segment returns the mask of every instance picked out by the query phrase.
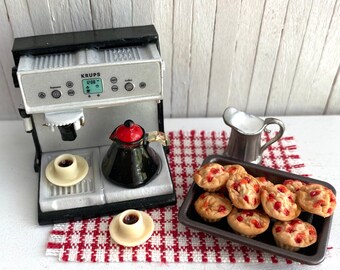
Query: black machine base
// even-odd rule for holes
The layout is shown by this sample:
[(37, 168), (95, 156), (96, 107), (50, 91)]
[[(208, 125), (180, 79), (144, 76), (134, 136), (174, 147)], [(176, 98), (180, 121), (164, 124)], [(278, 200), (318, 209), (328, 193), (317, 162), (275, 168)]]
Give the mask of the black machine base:
[(135, 200), (125, 201), (100, 205), (63, 210), (56, 211), (42, 212), (38, 205), (38, 221), (40, 225), (44, 225), (60, 223), (71, 221), (74, 221), (91, 218), (119, 213), (125, 210), (130, 209), (142, 210), (173, 205), (176, 203), (176, 195), (174, 190), (173, 193), (169, 194), (152, 197), (137, 199)]

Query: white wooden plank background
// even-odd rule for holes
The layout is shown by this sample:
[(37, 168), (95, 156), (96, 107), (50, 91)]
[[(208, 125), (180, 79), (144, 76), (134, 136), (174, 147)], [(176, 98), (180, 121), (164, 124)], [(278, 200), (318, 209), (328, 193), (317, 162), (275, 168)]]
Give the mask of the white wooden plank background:
[[(329, 89), (323, 88), (321, 92), (313, 91), (312, 86), (313, 79), (320, 63), (320, 59), (324, 48), (327, 35), (334, 10), (335, 0), (330, 0), (328, 1), (314, 1), (312, 7), (311, 12), (302, 47), (297, 68), (294, 79), (286, 109), (287, 114), (312, 114), (322, 112), (325, 104), (325, 95), (329, 96)], [(315, 38), (316, 35), (319, 38)]]
[(241, 2), (241, 10), (239, 26), (237, 37), (236, 49), (233, 64), (232, 78), (231, 79), (229, 88), (227, 104), (235, 107), (241, 110), (246, 110), (247, 103), (256, 54), (264, 9), (265, 0), (246, 0)]
[(13, 87), (11, 72), (13, 61), (11, 54), (11, 46), (15, 37), (136, 25), (154, 24), (159, 32), (162, 56), (165, 62), (164, 87), (164, 111), (166, 117), (189, 117), (221, 116), (226, 106), (233, 106), (245, 111), (259, 115), (340, 114), (340, 0), (279, 0), (155, 0), (0, 0), (0, 92), (2, 96), (0, 100), (0, 119), (14, 119), (18, 117), (17, 108), (21, 102), (20, 91)]
[(240, 18), (241, 0), (217, 0), (217, 6), (215, 22), (214, 40), (213, 47), (210, 80), (208, 101), (207, 108), (207, 115), (220, 115), (228, 105), (228, 97), (229, 87), (232, 74), (234, 57), (235, 53), (237, 38), (238, 27)]
[(299, 0), (290, 0), (288, 7), (277, 59), (271, 87), (266, 108), (266, 114), (271, 115), (284, 115), (286, 111), (286, 107), (288, 102), (290, 91), (292, 85), (301, 48), (303, 42), (312, 4), (312, 1), (308, 0), (301, 1)]

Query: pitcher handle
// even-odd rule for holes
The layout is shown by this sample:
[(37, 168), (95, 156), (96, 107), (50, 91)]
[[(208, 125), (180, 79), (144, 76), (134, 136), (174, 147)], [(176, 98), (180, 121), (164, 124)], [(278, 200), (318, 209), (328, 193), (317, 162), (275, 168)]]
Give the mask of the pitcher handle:
[(268, 147), (281, 138), (285, 130), (285, 126), (284, 126), (283, 122), (278, 119), (274, 118), (266, 118), (264, 122), (264, 127), (265, 129), (268, 125), (275, 124), (279, 126), (279, 132), (272, 138), (260, 148), (260, 155), (262, 155), (262, 154)]

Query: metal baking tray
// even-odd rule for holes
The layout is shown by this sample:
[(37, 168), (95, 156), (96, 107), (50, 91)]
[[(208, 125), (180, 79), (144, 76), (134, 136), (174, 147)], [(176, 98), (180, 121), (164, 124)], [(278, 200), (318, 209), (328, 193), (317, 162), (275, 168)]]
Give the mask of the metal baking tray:
[[(220, 222), (210, 223), (204, 222), (196, 212), (194, 208), (194, 203), (199, 196), (205, 191), (193, 183), (180, 208), (179, 215), (179, 221), (183, 224), (187, 226), (203, 232), (248, 246), (258, 250), (266, 251), (270, 253), (310, 265), (320, 264), (324, 259), (332, 223), (333, 215), (327, 218), (322, 217), (305, 212), (300, 213), (299, 218), (310, 223), (316, 228), (318, 235), (318, 239), (316, 243), (306, 248), (302, 248), (296, 252), (287, 250), (277, 247), (272, 235), (271, 230), (274, 220), (272, 220), (270, 226), (267, 231), (253, 238), (248, 238), (234, 233), (228, 224), (225, 217)], [(223, 165), (238, 164), (244, 167), (248, 173), (254, 176), (264, 176), (275, 184), (281, 183), (287, 179), (294, 179), (309, 183), (319, 183), (331, 189), (335, 194), (336, 192), (333, 186), (326, 182), (321, 181), (282, 171), (273, 169), (250, 163), (242, 162), (221, 156), (217, 155), (207, 156), (202, 165), (214, 162)]]

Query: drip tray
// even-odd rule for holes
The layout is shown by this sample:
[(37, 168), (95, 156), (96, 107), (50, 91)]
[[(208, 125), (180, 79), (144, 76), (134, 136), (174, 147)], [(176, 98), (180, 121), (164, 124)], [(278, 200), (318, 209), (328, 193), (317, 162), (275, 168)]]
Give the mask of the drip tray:
[(89, 171), (85, 178), (77, 184), (72, 186), (66, 187), (57, 186), (48, 181), (45, 175), (45, 169), (49, 163), (58, 156), (66, 152), (52, 152), (43, 154), (41, 160), (41, 167), (42, 169), (40, 177), (40, 194), (39, 203), (42, 212), (63, 210), (78, 207), (83, 207), (91, 205), (100, 205), (105, 203), (105, 198), (103, 190), (103, 185), (98, 166), (97, 165), (99, 158), (99, 148), (91, 148), (85, 149), (68, 151), (70, 154), (82, 156), (87, 162), (89, 166)]
[(175, 193), (166, 157), (162, 146), (158, 143), (151, 143), (150, 145), (156, 154), (154, 158), (159, 168), (153, 179), (144, 186), (132, 189), (121, 187), (113, 184), (104, 178), (100, 170), (102, 160), (109, 147), (99, 147), (85, 149), (71, 150), (66, 152), (71, 154), (82, 156), (88, 162), (89, 170), (85, 178), (77, 184), (69, 187), (63, 187), (57, 186), (48, 181), (45, 175), (45, 168), (53, 159), (62, 154), (66, 153), (65, 151), (51, 152), (43, 154), (41, 160), (41, 168), (39, 188), (39, 199), (38, 220), (41, 225), (82, 219), (105, 215), (120, 212), (130, 208), (139, 209), (145, 209), (175, 204), (176, 200)]

